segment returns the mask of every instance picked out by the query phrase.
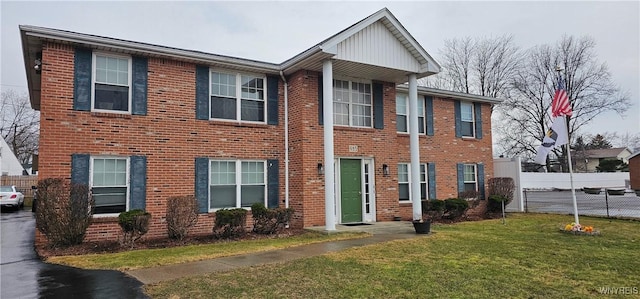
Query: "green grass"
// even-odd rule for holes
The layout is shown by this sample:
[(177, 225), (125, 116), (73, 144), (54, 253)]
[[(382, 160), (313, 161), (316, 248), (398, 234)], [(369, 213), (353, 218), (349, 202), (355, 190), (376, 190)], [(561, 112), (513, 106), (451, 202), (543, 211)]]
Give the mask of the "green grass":
[(50, 263), (71, 266), (86, 269), (99, 269), (128, 270), (210, 259), (234, 255), (265, 251), (322, 242), (358, 238), (370, 236), (366, 233), (347, 233), (327, 234), (308, 231), (303, 234), (291, 237), (281, 238), (269, 238), (252, 240), (217, 242), (217, 243), (157, 249), (143, 249), (116, 253), (50, 257), (46, 262)]
[[(640, 222), (581, 217), (582, 225), (592, 225), (602, 233), (598, 236), (580, 236), (559, 231), (565, 224), (573, 221), (573, 216), (524, 214), (517, 214), (508, 216), (506, 226), (498, 220), (432, 226), (433, 234), (423, 238), (400, 240), (357, 248), (277, 265), (268, 265), (183, 279), (146, 286), (145, 291), (153, 298), (395, 298), (572, 298), (601, 297), (600, 288), (630, 287), (637, 293), (640, 286)], [(624, 298), (631, 298), (640, 296), (636, 294)]]

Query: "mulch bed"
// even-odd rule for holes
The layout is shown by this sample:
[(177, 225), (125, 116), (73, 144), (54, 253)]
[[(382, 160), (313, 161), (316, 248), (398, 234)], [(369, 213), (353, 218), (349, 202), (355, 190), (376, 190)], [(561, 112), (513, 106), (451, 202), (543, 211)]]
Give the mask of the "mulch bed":
[(166, 248), (190, 245), (209, 244), (236, 241), (288, 237), (302, 234), (308, 231), (301, 229), (296, 229), (290, 228), (277, 234), (269, 235), (265, 235), (249, 232), (242, 236), (231, 239), (218, 239), (211, 235), (192, 236), (188, 237), (181, 241), (166, 238), (156, 239), (141, 239), (137, 241), (133, 249), (127, 246), (122, 246), (119, 241), (84, 242), (80, 244), (67, 247), (55, 247), (47, 245), (36, 246), (36, 252), (41, 259), (45, 260), (49, 257), (54, 256), (97, 254), (123, 252), (132, 250), (145, 249)]

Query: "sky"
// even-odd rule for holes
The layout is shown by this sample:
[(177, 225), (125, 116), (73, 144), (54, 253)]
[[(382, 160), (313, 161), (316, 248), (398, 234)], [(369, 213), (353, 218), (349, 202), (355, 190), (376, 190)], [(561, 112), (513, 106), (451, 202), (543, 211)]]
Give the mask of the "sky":
[(640, 1), (603, 1), (597, 2), (575, 1), (445, 1), (377, 1), (373, 2), (325, 1), (262, 1), (258, 2), (240, 1), (229, 2), (213, 1), (188, 2), (184, 1), (136, 2), (129, 1), (35, 2), (0, 0), (1, 47), (0, 64), (0, 89), (27, 92), (27, 86), (18, 25), (33, 25), (192, 50), (276, 63), (281, 63), (386, 6), (416, 40), (438, 61), (446, 39), (469, 37), (494, 37), (513, 34), (515, 44), (523, 49), (543, 44), (554, 45), (564, 34), (576, 37), (590, 36), (595, 40), (597, 61), (606, 63), (611, 73), (614, 84), (629, 95), (632, 105), (623, 118), (612, 112), (603, 114), (592, 122), (583, 133), (592, 134), (610, 132), (635, 134), (640, 133)]

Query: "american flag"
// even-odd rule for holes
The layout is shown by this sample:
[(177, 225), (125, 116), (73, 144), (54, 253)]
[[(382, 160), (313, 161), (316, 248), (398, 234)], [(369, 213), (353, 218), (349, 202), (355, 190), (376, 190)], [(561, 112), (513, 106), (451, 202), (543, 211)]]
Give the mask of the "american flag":
[(554, 97), (552, 101), (552, 117), (562, 116), (566, 115), (571, 116), (572, 112), (568, 97), (565, 88), (564, 81), (559, 77), (558, 84), (557, 89), (556, 89)]

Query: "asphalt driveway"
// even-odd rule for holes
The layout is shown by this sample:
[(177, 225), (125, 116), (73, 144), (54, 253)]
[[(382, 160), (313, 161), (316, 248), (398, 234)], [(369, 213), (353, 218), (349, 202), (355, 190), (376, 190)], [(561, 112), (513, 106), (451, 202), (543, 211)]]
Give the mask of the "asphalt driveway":
[(31, 212), (26, 210), (18, 211), (7, 211), (3, 209), (0, 217), (1, 239), (0, 264), (0, 298), (146, 298), (141, 289), (142, 283), (137, 280), (118, 271), (86, 270), (43, 263), (38, 258), (33, 248), (35, 221)]

